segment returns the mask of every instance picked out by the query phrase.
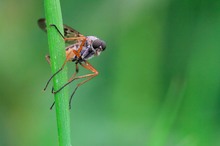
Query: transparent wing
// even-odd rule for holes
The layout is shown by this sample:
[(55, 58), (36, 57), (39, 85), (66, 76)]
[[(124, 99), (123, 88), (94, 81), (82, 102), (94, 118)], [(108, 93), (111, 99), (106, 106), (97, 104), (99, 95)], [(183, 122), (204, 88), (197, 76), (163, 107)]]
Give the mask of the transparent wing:
[[(64, 29), (64, 36), (67, 38), (79, 37), (83, 37), (83, 35), (79, 32), (72, 28), (66, 25), (63, 25)], [(43, 18), (42, 18), (38, 20), (38, 25), (40, 28), (46, 32), (47, 32), (46, 25), (46, 20)], [(72, 44), (78, 42), (75, 40), (72, 41), (71, 39), (69, 42), (69, 40), (65, 42), (70, 43)]]

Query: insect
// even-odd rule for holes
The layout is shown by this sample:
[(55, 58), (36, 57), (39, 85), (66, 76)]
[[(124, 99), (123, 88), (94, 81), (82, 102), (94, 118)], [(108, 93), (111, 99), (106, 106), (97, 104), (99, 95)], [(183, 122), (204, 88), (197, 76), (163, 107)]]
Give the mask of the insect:
[[(46, 90), (49, 84), (53, 77), (59, 73), (63, 69), (66, 64), (66, 63), (70, 61), (75, 63), (75, 72), (71, 77), (66, 84), (64, 84), (61, 88), (56, 91), (53, 90), (53, 87), (52, 89), (52, 93), (55, 94), (62, 90), (65, 87), (75, 80), (78, 79), (86, 78), (86, 79), (77, 84), (70, 97), (69, 102), (69, 109), (71, 109), (71, 102), (73, 97), (75, 93), (78, 88), (79, 87), (93, 78), (98, 75), (98, 71), (87, 61), (95, 56), (99, 56), (106, 48), (106, 43), (102, 40), (94, 36), (85, 36), (80, 33), (74, 29), (66, 25), (62, 25), (64, 26), (64, 35), (60, 32), (56, 25), (52, 24), (50, 26), (55, 28), (68, 45), (65, 50), (66, 52), (66, 58), (63, 64), (59, 70), (52, 75), (46, 84), (44, 91)], [(86, 69), (91, 71), (92, 73), (80, 76), (76, 76), (79, 71), (79, 69), (78, 64), (85, 68)], [(40, 28), (46, 32), (47, 32), (46, 25), (46, 19), (42, 18), (38, 20), (38, 24)], [(48, 54), (45, 58), (50, 65), (50, 56)], [(55, 103), (54, 101), (52, 105), (49, 109), (52, 109)]]

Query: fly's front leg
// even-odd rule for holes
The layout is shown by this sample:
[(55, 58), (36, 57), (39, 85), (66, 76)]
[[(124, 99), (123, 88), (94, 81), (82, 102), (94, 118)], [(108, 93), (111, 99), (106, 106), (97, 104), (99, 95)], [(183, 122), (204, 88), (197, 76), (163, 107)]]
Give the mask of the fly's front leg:
[[(75, 77), (79, 70), (78, 67), (78, 62), (76, 62), (76, 68), (75, 72), (72, 76), (68, 81), (68, 82), (61, 87), (61, 88), (56, 91), (55, 92), (52, 88), (52, 93), (55, 94), (62, 90), (62, 89), (74, 80), (75, 80)], [(80, 58), (80, 54), (75, 50), (70, 51), (72, 52), (68, 52), (72, 54), (71, 56), (72, 56), (73, 59), (73, 56), (77, 56), (75, 57)]]
[(61, 68), (50, 77), (45, 86), (43, 90), (45, 91), (47, 88), (50, 82), (54, 77), (56, 75), (61, 71), (62, 71), (67, 62), (67, 60), (65, 60)]
[[(68, 61), (72, 59), (70, 58), (72, 58), (74, 54), (73, 54), (70, 52), (66, 52), (67, 56), (66, 54), (66, 58), (63, 64), (60, 69), (51, 76), (47, 82), (43, 90), (45, 91), (47, 88), (50, 82), (54, 77), (56, 75), (61, 71), (62, 71)], [(50, 57), (46, 56), (46, 59), (50, 65)]]
[[(49, 65), (51, 65), (50, 58), (50, 56), (48, 55), (46, 55), (45, 58)], [(53, 94), (53, 89), (54, 91), (53, 86), (51, 91)]]
[(85, 39), (83, 39), (81, 44), (80, 45), (79, 49), (77, 51), (80, 55), (80, 51), (81, 52), (86, 41), (86, 37), (83, 38)]
[[(46, 55), (45, 58), (49, 65), (51, 65), (50, 58), (50, 56), (48, 55)], [(50, 108), (51, 110), (53, 106), (54, 106), (55, 102), (55, 100)], [(53, 88), (52, 86), (52, 91), (50, 92), (53, 92)]]

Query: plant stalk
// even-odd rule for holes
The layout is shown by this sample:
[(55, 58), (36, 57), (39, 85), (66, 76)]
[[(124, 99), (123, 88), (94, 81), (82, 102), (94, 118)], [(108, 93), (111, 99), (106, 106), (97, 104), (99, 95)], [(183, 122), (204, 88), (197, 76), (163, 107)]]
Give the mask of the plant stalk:
[[(64, 62), (66, 58), (65, 51), (65, 43), (63, 39), (60, 35), (55, 28), (50, 26), (51, 24), (55, 24), (59, 30), (63, 33), (62, 16), (61, 12), (60, 1), (58, 0), (46, 0), (44, 1), (45, 11), (45, 15), (47, 23), (48, 42), (50, 55), (51, 63), (51, 69), (53, 74), (58, 70), (60, 69)], [(68, 87), (67, 87), (62, 90), (53, 96), (55, 97), (56, 115), (58, 131), (58, 134), (59, 146), (71, 146), (70, 131), (70, 123), (69, 108), (68, 99), (69, 101)], [(67, 76), (67, 69), (65, 66), (64, 69), (53, 78), (53, 86), (55, 91), (59, 89), (63, 85), (68, 82), (67, 81), (68, 77)]]

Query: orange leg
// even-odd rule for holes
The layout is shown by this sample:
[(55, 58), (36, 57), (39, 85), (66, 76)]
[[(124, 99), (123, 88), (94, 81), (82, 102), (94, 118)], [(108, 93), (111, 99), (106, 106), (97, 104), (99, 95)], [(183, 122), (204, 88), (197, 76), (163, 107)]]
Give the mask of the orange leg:
[(85, 62), (85, 64), (80, 63), (80, 65), (89, 70), (93, 72), (93, 74), (89, 74), (81, 76), (75, 77), (78, 72), (78, 66), (76, 63), (76, 71), (68, 81), (68, 82), (61, 87), (61, 88), (56, 91), (52, 92), (55, 94), (62, 90), (63, 88), (75, 80), (78, 79), (89, 77), (93, 77), (98, 75), (98, 71), (93, 68), (88, 62)]
[(80, 34), (76, 37), (70, 37), (68, 38), (63, 35), (59, 30), (56, 25), (53, 24), (49, 25), (55, 27), (55, 28), (61, 36), (65, 41), (72, 41), (77, 40), (77, 41), (81, 40), (82, 41), (78, 50), (76, 51), (79, 52), (74, 54), (79, 54), (79, 55), (76, 56), (79, 58), (80, 58), (80, 51), (81, 52), (86, 41), (86, 37)]
[[(85, 43), (86, 39), (86, 37), (82, 42), (78, 50), (76, 51), (77, 50), (72, 50), (73, 54), (76, 56), (78, 57), (76, 58), (80, 58), (81, 57), (80, 53)], [(78, 63), (76, 63), (76, 71), (69, 80), (68, 82), (74, 79), (75, 81), (74, 77), (75, 79), (75, 77), (78, 72)], [(62, 89), (67, 85), (70, 83), (66, 83), (65, 85), (55, 92), (53, 91), (53, 87), (52, 89), (52, 93), (56, 93), (60, 91)], [(69, 39), (71, 39), (70, 37)], [(68, 59), (68, 56), (67, 57)]]
[[(79, 59), (81, 57), (80, 52), (81, 52), (86, 41), (86, 38), (84, 37), (82, 37), (83, 39), (80, 45), (78, 50), (76, 51), (77, 50), (72, 50), (75, 55), (76, 53), (76, 55)], [(66, 38), (68, 40), (75, 39), (77, 38)], [(81, 38), (81, 37), (80, 36), (80, 38)]]
[[(74, 78), (75, 78), (76, 75), (79, 71), (77, 62), (76, 65), (75, 72), (69, 80), (68, 82)], [(54, 91), (53, 87), (52, 89), (52, 93), (55, 94), (61, 90), (67, 85), (69, 84), (65, 84), (65, 85), (60, 88), (60, 89), (55, 92)], [(55, 101), (54, 101), (50, 108), (52, 110), (53, 107), (55, 103)]]
[(81, 57), (80, 53), (77, 52), (79, 51), (73, 50), (72, 49), (73, 53), (78, 57), (76, 58), (80, 58)]
[(64, 38), (65, 41), (80, 40), (83, 40), (87, 37), (82, 36), (80, 37), (76, 37)]
[(50, 26), (54, 27), (60, 35), (65, 41), (78, 40), (82, 40), (86, 39), (86, 37), (80, 34), (76, 37), (72, 37), (68, 38), (63, 35), (60, 31), (55, 24), (51, 24)]
[(82, 41), (82, 42), (78, 50), (77, 51), (79, 54), (81, 52), (86, 41), (86, 39), (85, 37)]
[(80, 63), (80, 65), (84, 67), (84, 68), (89, 70), (93, 72), (92, 74), (83, 75), (81, 76), (75, 77), (77, 72), (75, 73), (74, 74), (65, 85), (64, 84), (61, 88), (54, 92), (54, 94), (58, 93), (60, 91), (65, 87), (71, 83), (73, 81), (77, 79), (87, 78), (87, 79), (83, 81), (78, 84), (77, 85), (72, 94), (71, 95), (69, 103), (69, 108), (71, 108), (71, 102), (74, 95), (79, 86), (80, 86), (87, 82), (93, 78), (98, 75), (98, 71), (90, 64), (86, 61), (84, 63)]
[[(72, 57), (73, 59), (73, 56), (77, 55), (73, 53), (75, 52), (66, 52), (67, 56), (66, 54), (66, 58), (63, 64), (60, 69), (51, 76), (47, 82), (43, 90), (45, 91), (47, 88), (50, 82), (53, 78), (53, 77), (59, 73), (61, 71), (62, 71), (67, 62), (71, 60)], [(50, 61), (49, 57), (46, 56), (46, 60), (47, 60), (49, 64), (50, 62)]]
[(83, 67), (93, 72), (93, 74), (89, 74), (82, 76), (76, 77), (76, 79), (87, 78), (87, 79), (83, 81), (78, 84), (77, 85), (72, 94), (69, 101), (69, 109), (71, 109), (71, 105), (72, 99), (75, 93), (79, 86), (80, 86), (87, 82), (93, 78), (98, 75), (98, 71), (87, 62), (84, 63), (86, 64), (81, 64)]

